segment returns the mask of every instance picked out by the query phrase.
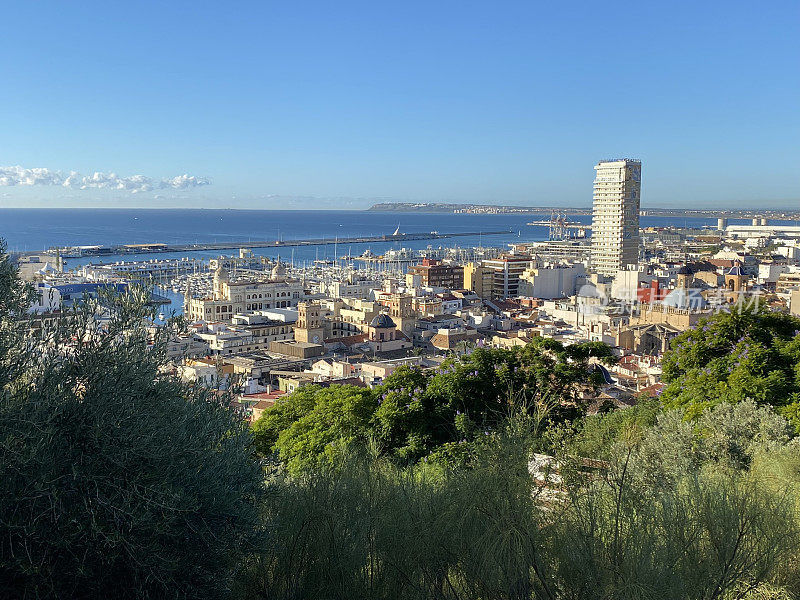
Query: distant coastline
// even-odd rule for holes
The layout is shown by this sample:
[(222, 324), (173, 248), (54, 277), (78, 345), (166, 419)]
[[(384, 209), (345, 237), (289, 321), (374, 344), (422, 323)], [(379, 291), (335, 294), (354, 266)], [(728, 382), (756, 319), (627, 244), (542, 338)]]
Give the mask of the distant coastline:
[[(569, 215), (592, 215), (591, 207), (533, 206), (518, 206), (508, 205), (504, 206), (484, 204), (429, 203), (386, 202), (372, 205), (367, 211), (376, 212), (423, 213), (488, 214), (549, 214), (553, 212)], [(702, 218), (724, 218), (743, 219), (762, 217), (785, 220), (800, 220), (800, 210), (770, 209), (747, 210), (670, 208), (644, 207), (640, 213), (644, 216), (686, 216)]]

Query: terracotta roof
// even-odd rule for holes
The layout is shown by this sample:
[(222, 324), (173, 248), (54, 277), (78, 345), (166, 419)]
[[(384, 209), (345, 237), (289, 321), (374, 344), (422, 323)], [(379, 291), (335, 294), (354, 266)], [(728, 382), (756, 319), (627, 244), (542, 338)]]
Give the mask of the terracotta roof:
[(264, 410), (271, 407), (275, 404), (275, 399), (269, 400), (261, 400), (257, 402), (252, 407), (257, 410)]
[(730, 259), (709, 259), (708, 262), (716, 267), (724, 267), (728, 268), (733, 266), (734, 261)]
[(330, 343), (334, 343), (338, 342), (346, 345), (350, 345), (360, 343), (366, 341), (368, 338), (367, 334), (363, 334), (354, 335), (336, 338), (331, 338), (325, 341)]

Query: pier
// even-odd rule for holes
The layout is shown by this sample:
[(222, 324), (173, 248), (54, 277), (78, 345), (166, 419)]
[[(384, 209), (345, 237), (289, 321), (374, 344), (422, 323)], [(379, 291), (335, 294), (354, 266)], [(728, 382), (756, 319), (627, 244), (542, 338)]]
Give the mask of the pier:
[(444, 239), (458, 237), (502, 235), (511, 234), (511, 229), (503, 231), (437, 233), (439, 232), (398, 234), (339, 238), (325, 238), (284, 240), (232, 241), (209, 243), (181, 244), (152, 243), (142, 244), (123, 244), (111, 246), (90, 246), (59, 248), (51, 248), (48, 252), (61, 254), (65, 259), (83, 256), (94, 256), (132, 254), (151, 254), (169, 252), (193, 252), (225, 250), (244, 248), (250, 249), (324, 245), (412, 241)]
[[(578, 222), (564, 222), (559, 224), (564, 228), (573, 229), (584, 229), (591, 230), (593, 225), (589, 224), (585, 224)], [(541, 220), (537, 221), (532, 221), (525, 224), (531, 226), (540, 226), (549, 227), (553, 226), (553, 221), (549, 220)]]

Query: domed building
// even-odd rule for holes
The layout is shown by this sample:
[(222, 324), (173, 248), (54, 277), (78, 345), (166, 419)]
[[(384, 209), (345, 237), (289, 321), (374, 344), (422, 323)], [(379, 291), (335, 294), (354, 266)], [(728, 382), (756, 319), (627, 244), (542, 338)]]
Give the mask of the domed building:
[(232, 280), (227, 269), (220, 264), (213, 273), (212, 293), (205, 297), (196, 297), (188, 288), (184, 298), (184, 313), (189, 320), (211, 322), (217, 321), (228, 322), (237, 314), (251, 314), (255, 311), (296, 307), (306, 293), (301, 282), (284, 278), (267, 281), (239, 278)]
[(676, 287), (681, 288), (685, 290), (689, 288), (693, 280), (694, 272), (688, 265), (684, 264), (678, 270), (676, 274)]
[(368, 337), (370, 341), (394, 341), (397, 331), (395, 322), (386, 313), (380, 313), (373, 318), (368, 327)]
[(230, 277), (226, 268), (220, 264), (214, 272), (213, 281), (213, 296), (216, 301), (224, 297), (225, 291), (222, 285), (230, 283)]
[(275, 280), (282, 279), (286, 277), (286, 270), (285, 266), (281, 262), (280, 255), (278, 255), (276, 262), (271, 272), (271, 279)]
[(398, 350), (411, 347), (412, 345), (408, 339), (397, 327), (396, 323), (388, 314), (380, 313), (374, 317), (367, 327), (367, 341), (374, 351), (379, 352)]
[(385, 313), (381, 313), (374, 317), (370, 324), (370, 327), (378, 329), (383, 328), (395, 328), (396, 326), (393, 320)]

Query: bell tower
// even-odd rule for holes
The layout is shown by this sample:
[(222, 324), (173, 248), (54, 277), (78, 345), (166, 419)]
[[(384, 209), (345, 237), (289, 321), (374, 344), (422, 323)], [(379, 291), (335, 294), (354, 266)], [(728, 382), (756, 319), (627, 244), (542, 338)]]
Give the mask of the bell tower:
[(682, 265), (677, 272), (676, 277), (676, 287), (684, 290), (688, 290), (690, 286), (693, 279), (693, 272), (691, 268), (686, 265)]
[(389, 313), (398, 330), (407, 335), (411, 334), (416, 324), (412, 303), (412, 297), (407, 294), (398, 294), (391, 295), (389, 302)]
[(296, 341), (317, 344), (322, 344), (324, 339), (324, 330), (321, 315), (321, 308), (319, 304), (307, 302), (300, 302), (298, 305), (298, 320), (294, 330)]
[(407, 317), (411, 315), (411, 296), (404, 294), (393, 294), (390, 300), (390, 315), (392, 318), (399, 317)]
[(741, 262), (737, 260), (725, 276), (725, 284), (727, 300), (729, 303), (733, 303), (741, 296), (745, 289), (747, 277), (742, 268)]
[(216, 301), (224, 298), (225, 292), (224, 286), (230, 282), (230, 278), (227, 270), (222, 265), (220, 260), (219, 265), (215, 271), (213, 278), (213, 296)]

